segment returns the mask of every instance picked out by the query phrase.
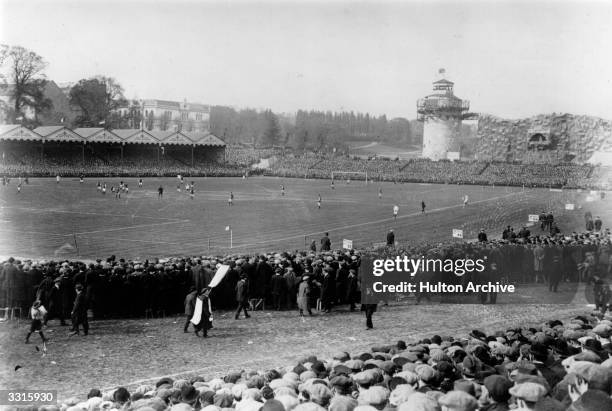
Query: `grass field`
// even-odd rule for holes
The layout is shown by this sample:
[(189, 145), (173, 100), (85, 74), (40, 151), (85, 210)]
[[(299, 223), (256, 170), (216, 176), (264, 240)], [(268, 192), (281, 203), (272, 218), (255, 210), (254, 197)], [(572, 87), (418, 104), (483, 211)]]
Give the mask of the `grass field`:
[[(131, 191), (117, 201), (111, 193), (104, 195), (96, 192), (96, 179), (86, 179), (82, 185), (75, 179), (63, 179), (59, 185), (52, 179), (31, 179), (18, 195), (15, 182), (0, 188), (0, 255), (39, 258), (94, 258), (115, 255), (126, 258), (139, 258), (303, 249), (314, 239), (318, 243), (324, 232), (329, 231), (333, 247), (340, 247), (343, 238), (353, 240), (354, 247), (366, 247), (384, 240), (387, 230), (394, 227), (397, 241), (410, 243), (449, 240), (452, 228), (462, 228), (466, 239), (475, 238), (481, 226), (492, 236), (499, 235), (506, 223), (518, 227), (526, 222), (529, 215), (552, 209), (563, 231), (583, 229), (583, 215), (586, 208), (603, 217), (605, 227), (612, 216), (608, 200), (586, 202), (587, 193), (572, 191), (554, 192), (544, 189), (523, 189), (519, 187), (497, 187), (387, 183), (337, 182), (335, 190), (331, 190), (328, 180), (310, 180), (254, 177), (247, 180), (236, 178), (197, 178), (195, 199), (191, 199), (184, 189), (178, 193), (176, 178), (145, 178), (143, 188), (138, 188), (136, 178), (126, 179)], [(400, 205), (399, 217), (394, 221), (391, 210), (394, 204)], [(165, 188), (163, 199), (157, 199), (157, 189), (161, 184)], [(576, 211), (564, 210), (565, 203), (576, 203)], [(462, 207), (462, 196), (468, 194), (470, 201), (468, 207)], [(233, 207), (226, 204), (231, 190), (235, 196)], [(427, 213), (423, 216), (420, 211), (421, 199), (427, 204)], [(120, 178), (105, 180), (108, 186), (118, 185)], [(232, 229), (233, 247), (230, 251), (230, 233), (224, 229), (229, 225)], [(316, 203), (319, 192), (322, 197), (322, 208), (318, 209)], [(384, 190), (382, 199), (377, 198), (379, 186)], [(279, 185), (285, 185), (285, 195), (281, 196)]]
[[(196, 178), (196, 199), (176, 190), (176, 179), (144, 179), (144, 188), (137, 188), (136, 179), (126, 179), (131, 192), (117, 201), (111, 194), (102, 195), (96, 191), (96, 180), (63, 180), (58, 186), (53, 179), (32, 179), (19, 195), (14, 184), (0, 189), (0, 254), (37, 258), (94, 258), (112, 255), (128, 258), (162, 257), (176, 255), (304, 249), (311, 239), (319, 240), (325, 230), (330, 232), (333, 246), (339, 247), (343, 238), (352, 239), (356, 248), (383, 241), (388, 228), (395, 228), (399, 242), (421, 243), (427, 241), (449, 240), (452, 228), (464, 228), (466, 238), (473, 238), (482, 226), (494, 237), (507, 224), (525, 224), (528, 214), (552, 209), (563, 231), (582, 229), (585, 209), (601, 215), (606, 223), (612, 216), (608, 201), (586, 202), (586, 194), (573, 191), (553, 192), (544, 189), (410, 184), (338, 183), (333, 191), (326, 180), (298, 180), (262, 177), (245, 180), (234, 178)], [(375, 332), (365, 332), (363, 315), (342, 310), (301, 320), (295, 312), (256, 312), (251, 320), (234, 321), (230, 312), (216, 312), (211, 338), (204, 340), (182, 332), (182, 317), (127, 320), (92, 321), (89, 337), (68, 337), (66, 328), (52, 321), (46, 332), (51, 338), (46, 356), (36, 349), (39, 337), (33, 336), (31, 345), (23, 345), (27, 321), (0, 323), (0, 387), (57, 389), (61, 398), (86, 394), (91, 387), (109, 388), (153, 381), (163, 375), (190, 376), (201, 374), (212, 376), (240, 369), (261, 369), (292, 364), (304, 354), (319, 353), (325, 357), (341, 349), (353, 352), (367, 350), (372, 344), (393, 342), (400, 338), (410, 341), (436, 333), (464, 335), (475, 326), (487, 331), (589, 313), (583, 291), (563, 285), (560, 294), (571, 293), (572, 304), (536, 305), (543, 290), (523, 288), (509, 300), (501, 295), (497, 306), (439, 304), (415, 306), (409, 301), (382, 308), (375, 316)], [(230, 251), (227, 224), (232, 226), (234, 248)], [(401, 206), (398, 220), (391, 218), (393, 204)], [(567, 202), (584, 207), (573, 211), (563, 210)], [(161, 184), (165, 187), (164, 199), (157, 199), (157, 188)], [(234, 207), (227, 206), (229, 191), (235, 192)], [(420, 215), (421, 199), (427, 203), (427, 215)], [(470, 204), (464, 209), (460, 198), (469, 194)], [(323, 197), (322, 209), (316, 209), (317, 194)], [(280, 196), (280, 183), (286, 187), (286, 196)], [(109, 179), (108, 186), (117, 185), (120, 179)], [(378, 188), (383, 188), (383, 199), (378, 199)]]

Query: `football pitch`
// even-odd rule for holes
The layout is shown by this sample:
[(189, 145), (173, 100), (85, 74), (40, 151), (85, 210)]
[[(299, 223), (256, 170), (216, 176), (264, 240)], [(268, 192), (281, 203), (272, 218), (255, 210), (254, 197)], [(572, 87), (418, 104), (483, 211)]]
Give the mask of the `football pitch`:
[[(195, 194), (193, 200), (183, 186), (177, 191), (178, 178), (144, 178), (142, 187), (138, 187), (137, 178), (86, 179), (82, 184), (76, 178), (65, 178), (58, 184), (51, 178), (31, 178), (18, 194), (16, 178), (7, 186), (0, 187), (0, 257), (94, 259), (115, 255), (119, 258), (136, 259), (160, 257), (304, 250), (315, 240), (317, 244), (325, 232), (329, 232), (333, 248), (341, 248), (343, 238), (352, 240), (355, 248), (368, 247), (384, 241), (387, 231), (393, 227), (400, 244), (449, 241), (453, 227), (464, 231), (464, 239), (474, 239), (481, 227), (492, 237), (498, 236), (506, 225), (513, 225), (516, 231), (527, 222), (529, 214), (552, 210), (562, 231), (582, 230), (584, 210), (601, 215), (605, 226), (611, 217), (607, 199), (587, 202), (588, 193), (573, 190), (555, 191), (528, 188), (433, 184), (401, 184), (336, 180), (335, 189), (331, 189), (329, 180), (310, 180), (269, 177), (233, 178), (212, 178), (186, 178), (185, 182), (195, 181)], [(121, 181), (128, 184), (129, 192), (116, 199), (109, 189)], [(95, 188), (98, 181), (107, 183), (107, 193), (103, 194)], [(393, 205), (400, 206), (396, 220), (392, 215)], [(564, 210), (567, 203), (576, 204), (576, 210)], [(426, 214), (421, 214), (421, 201), (426, 202)], [(228, 205), (230, 191), (234, 194), (233, 206)], [(160, 185), (164, 188), (163, 198), (157, 198)], [(465, 194), (469, 197), (468, 206), (462, 206)], [(319, 209), (316, 203), (320, 193), (322, 201)], [(286, 188), (283, 196), (280, 185)], [(539, 233), (537, 225), (531, 229)], [(382, 199), (378, 194), (382, 188)]]

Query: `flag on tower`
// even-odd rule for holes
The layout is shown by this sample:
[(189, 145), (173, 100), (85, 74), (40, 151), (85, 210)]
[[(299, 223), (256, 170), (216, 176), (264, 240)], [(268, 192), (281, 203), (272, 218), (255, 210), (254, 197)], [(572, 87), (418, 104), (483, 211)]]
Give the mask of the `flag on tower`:
[(225, 231), (229, 231), (230, 230), (230, 226), (229, 225), (225, 227)]

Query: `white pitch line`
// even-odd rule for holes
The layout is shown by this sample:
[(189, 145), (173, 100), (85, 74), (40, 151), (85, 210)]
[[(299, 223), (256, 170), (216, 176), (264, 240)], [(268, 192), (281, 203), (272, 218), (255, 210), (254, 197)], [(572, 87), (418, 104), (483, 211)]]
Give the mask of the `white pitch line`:
[[(125, 215), (109, 214), (92, 212), (78, 211), (65, 210), (51, 209), (44, 209), (21, 207), (3, 207), (6, 208), (25, 210), (43, 213), (58, 213), (75, 214), (94, 215), (98, 216), (121, 217), (132, 217), (132, 215)], [(168, 218), (153, 216), (146, 216), (138, 215), (138, 218), (154, 219), (159, 220), (169, 220), (177, 222), (182, 220), (175, 218)]]
[(97, 230), (82, 232), (78, 232), (74, 233), (75, 235), (94, 234), (98, 233), (118, 231), (135, 229), (145, 227), (149, 227), (165, 225), (183, 223), (191, 221), (189, 220), (179, 220), (175, 221), (169, 221), (158, 223), (145, 224), (133, 226), (129, 226), (116, 228)]
[[(239, 248), (250, 247), (262, 244), (274, 242), (280, 242), (284, 241), (322, 233), (323, 232), (330, 232), (365, 226), (373, 224), (378, 224), (422, 215), (421, 211), (415, 213), (399, 216), (396, 219), (392, 217), (373, 221), (342, 226), (323, 230), (311, 233), (301, 234), (287, 237), (261, 241), (249, 244), (237, 245), (233, 248)], [(518, 192), (513, 192), (500, 196), (493, 197), (486, 199), (472, 202), (471, 205), (492, 201), (511, 196), (516, 194)], [(463, 204), (459, 204), (442, 207), (428, 211), (427, 214), (443, 211), (456, 208), (463, 208)]]
[[(132, 239), (117, 237), (104, 237), (96, 236), (95, 239), (110, 239), (114, 241), (120, 241), (135, 242), (142, 243), (155, 244), (176, 245), (184, 245), (184, 243), (181, 243), (165, 241), (144, 240), (138, 239)], [(85, 238), (90, 238), (87, 236), (85, 236)]]

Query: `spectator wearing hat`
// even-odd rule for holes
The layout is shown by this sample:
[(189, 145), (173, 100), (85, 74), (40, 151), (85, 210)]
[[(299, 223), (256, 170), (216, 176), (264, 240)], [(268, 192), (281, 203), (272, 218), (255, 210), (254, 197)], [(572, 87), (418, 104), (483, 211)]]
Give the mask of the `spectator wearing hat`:
[(307, 311), (309, 315), (313, 315), (311, 310), (310, 303), (311, 288), (310, 281), (310, 277), (307, 272), (302, 278), (300, 283), (298, 287), (297, 298), (297, 303), (299, 310), (300, 316), (304, 316), (304, 311)]
[(7, 319), (10, 308), (16, 307), (19, 299), (17, 295), (19, 290), (18, 284), (20, 275), (20, 271), (15, 263), (15, 259), (11, 256), (0, 271), (0, 307), (5, 308), (5, 319)]
[(321, 247), (320, 250), (323, 251), (329, 251), (331, 248), (331, 241), (329, 237), (329, 233), (327, 231), (324, 236), (321, 240), (320, 243), (321, 243)]
[(87, 302), (83, 291), (83, 287), (81, 284), (77, 284), (75, 288), (76, 294), (73, 307), (71, 314), (72, 324), (72, 331), (71, 335), (77, 335), (80, 333), (79, 326), (82, 325), (84, 334), (86, 336), (88, 335), (89, 327), (87, 316)]
[(530, 353), (533, 359), (533, 364), (546, 380), (550, 387), (553, 387), (562, 380), (566, 373), (562, 367), (554, 367), (553, 360), (551, 357), (547, 346), (540, 343), (535, 343), (530, 346)]
[(130, 399), (130, 394), (128, 390), (124, 387), (118, 387), (118, 388), (114, 390), (112, 398), (114, 402), (117, 409), (121, 409), (125, 403), (126, 405)]
[(376, 312), (377, 308), (377, 304), (362, 304), (361, 307), (361, 311), (365, 312), (366, 318), (366, 329), (368, 330), (373, 328), (373, 323), (372, 319), (374, 312)]
[(479, 411), (509, 411), (509, 406), (508, 402), (511, 396), (508, 390), (513, 386), (512, 382), (503, 376), (499, 375), (492, 375), (484, 378), (484, 386), (486, 390), (482, 402), (484, 404)]
[(284, 269), (277, 267), (274, 272), (274, 274), (271, 278), (270, 283), (271, 294), (273, 303), (273, 307), (278, 311), (282, 310), (281, 309), (282, 301), (284, 300), (286, 292), (286, 282), (282, 274)]
[(193, 316), (195, 309), (196, 300), (198, 292), (195, 286), (191, 286), (189, 292), (185, 298), (184, 305), (185, 313), (186, 317), (186, 321), (184, 325), (184, 332), (187, 333), (190, 323), (191, 325), (191, 320)]
[(545, 396), (547, 392), (546, 388), (540, 384), (532, 382), (523, 382), (525, 383), (518, 384), (509, 389), (510, 394), (515, 397), (518, 409), (525, 410), (534, 410), (537, 402)]
[(246, 274), (242, 273), (238, 282), (235, 287), (236, 295), (236, 300), (238, 303), (238, 307), (235, 314), (235, 319), (238, 319), (241, 311), (244, 311), (245, 318), (251, 318), (247, 311), (248, 301), (248, 285), (247, 281)]
[(212, 316), (211, 305), (209, 295), (212, 289), (208, 288), (204, 288), (197, 298), (202, 301), (202, 310), (200, 320), (197, 324), (194, 324), (195, 332), (196, 336), (199, 336), (199, 332), (202, 331), (203, 333), (203, 337), (206, 338), (208, 330), (212, 328)]
[(330, 385), (332, 392), (334, 396), (350, 396), (353, 392), (354, 387), (353, 382), (348, 376), (344, 375), (338, 375), (330, 379)]
[(201, 263), (201, 259), (197, 258), (195, 262), (196, 264), (191, 268), (192, 282), (198, 294), (202, 289), (207, 286), (204, 269)]
[(357, 302), (359, 298), (359, 288), (357, 272), (354, 268), (349, 269), (349, 274), (347, 278), (347, 294), (346, 299), (349, 304), (350, 310), (351, 312), (355, 311)]
[(571, 405), (567, 409), (567, 411), (600, 411), (612, 409), (612, 399), (607, 395), (605, 393), (598, 390), (591, 390), (589, 389), (577, 397)]
[(476, 411), (478, 408), (478, 404), (477, 399), (465, 392), (461, 391), (451, 391), (439, 398), (438, 402), (442, 407), (442, 411)]
[(387, 246), (394, 246), (395, 242), (395, 237), (394, 230), (392, 229), (390, 229), (386, 237), (386, 242)]
[(378, 410), (383, 410), (387, 405), (390, 393), (388, 389), (384, 387), (380, 386), (373, 386), (365, 390), (361, 391), (359, 395), (357, 400), (359, 405), (369, 405), (373, 407)]
[(333, 304), (335, 300), (335, 288), (336, 283), (335, 274), (333, 269), (329, 264), (323, 271), (323, 276), (320, 281), (321, 281), (321, 300), (322, 308), (326, 313), (330, 313)]
[[(59, 318), (61, 326), (66, 326), (65, 317), (65, 310), (63, 306), (63, 301), (64, 299), (62, 294), (66, 292), (62, 288), (62, 277), (57, 277), (51, 283), (49, 288), (47, 288), (43, 285), (45, 281), (44, 280), (39, 289), (39, 293), (41, 293), (41, 299), (44, 294), (47, 301), (48, 313), (44, 321), (45, 326), (49, 320), (55, 318)], [(45, 278), (51, 280), (51, 275)], [(45, 304), (40, 301), (44, 306)]]

